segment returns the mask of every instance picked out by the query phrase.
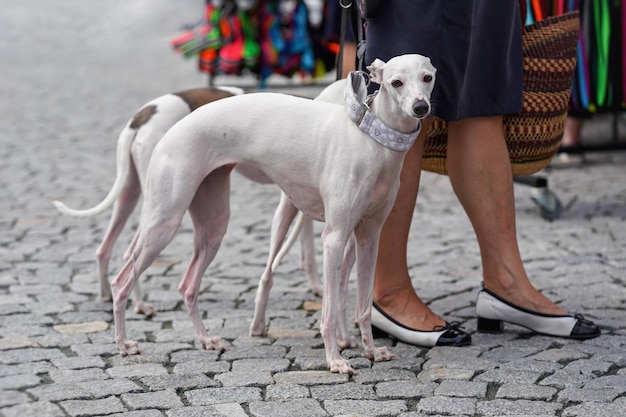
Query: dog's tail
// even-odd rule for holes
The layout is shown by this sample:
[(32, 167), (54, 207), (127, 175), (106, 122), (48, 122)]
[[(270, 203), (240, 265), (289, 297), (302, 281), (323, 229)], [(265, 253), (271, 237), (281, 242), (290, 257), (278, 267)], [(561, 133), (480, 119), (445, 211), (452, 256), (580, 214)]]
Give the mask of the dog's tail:
[(130, 121), (120, 134), (118, 139), (116, 160), (117, 162), (117, 170), (115, 182), (106, 197), (98, 204), (92, 208), (79, 210), (70, 208), (60, 201), (52, 201), (53, 205), (63, 214), (76, 217), (90, 217), (99, 214), (111, 206), (116, 200), (122, 189), (130, 168), (130, 149), (136, 133), (135, 129), (131, 128)]
[(298, 211), (295, 221), (294, 225), (290, 233), (285, 241), (281, 247), (272, 264), (271, 268), (273, 273), (277, 269), (280, 263), (285, 256), (289, 251), (294, 244), (296, 240), (300, 234), (303, 227), (304, 221), (304, 214), (300, 211)]

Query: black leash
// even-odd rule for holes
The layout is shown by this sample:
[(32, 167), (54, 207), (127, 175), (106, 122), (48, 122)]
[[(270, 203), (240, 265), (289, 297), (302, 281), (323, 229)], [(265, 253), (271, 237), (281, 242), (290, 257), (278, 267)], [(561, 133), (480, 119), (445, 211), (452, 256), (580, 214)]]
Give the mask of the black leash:
[(337, 60), (336, 69), (336, 81), (342, 78), (343, 57), (347, 23), (348, 11), (352, 4), (352, 0), (338, 0), (341, 8), (340, 40), (339, 49)]

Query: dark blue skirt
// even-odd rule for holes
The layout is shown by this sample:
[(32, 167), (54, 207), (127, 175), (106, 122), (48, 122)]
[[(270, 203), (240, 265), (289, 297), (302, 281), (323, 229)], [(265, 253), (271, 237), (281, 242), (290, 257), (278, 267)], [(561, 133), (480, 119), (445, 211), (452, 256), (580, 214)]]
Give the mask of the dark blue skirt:
[(395, 56), (410, 53), (418, 53), (429, 57), (437, 70), (435, 87), (432, 95), (433, 114), (442, 119), (451, 121), (474, 117), (511, 114), (521, 111), (522, 95), (522, 71), (521, 27), (519, 0), (383, 0), (376, 16), (367, 20), (365, 65), (369, 65), (376, 57), (385, 61)]

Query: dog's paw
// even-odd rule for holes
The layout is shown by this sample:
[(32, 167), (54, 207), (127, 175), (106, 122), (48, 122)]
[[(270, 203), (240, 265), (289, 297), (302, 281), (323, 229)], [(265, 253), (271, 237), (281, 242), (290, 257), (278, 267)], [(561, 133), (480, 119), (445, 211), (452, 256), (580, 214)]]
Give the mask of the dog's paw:
[(388, 350), (387, 347), (375, 347), (365, 352), (367, 357), (367, 358), (376, 362), (387, 361), (396, 358), (397, 356)]
[(328, 360), (328, 365), (330, 372), (343, 374), (354, 375), (358, 372), (353, 368), (351, 366), (348, 360), (342, 358), (340, 359)]
[(137, 314), (141, 314), (145, 315), (146, 318), (149, 318), (155, 316), (157, 312), (156, 308), (151, 304), (143, 302), (138, 302), (135, 307), (134, 310)]
[(253, 322), (250, 327), (250, 331), (249, 332), (250, 336), (255, 337), (263, 337), (267, 336), (267, 327), (264, 322), (260, 322), (260, 323)]
[(136, 355), (141, 353), (142, 351), (139, 349), (137, 341), (123, 340), (119, 342), (118, 341), (117, 346), (119, 351), (122, 356)]
[(348, 335), (344, 337), (338, 336), (337, 342), (341, 350), (354, 348), (356, 347), (358, 343), (356, 338), (350, 335)]
[(202, 349), (207, 350), (212, 350), (225, 351), (229, 349), (230, 345), (220, 337), (211, 337), (205, 336), (207, 337), (200, 337), (199, 340)]

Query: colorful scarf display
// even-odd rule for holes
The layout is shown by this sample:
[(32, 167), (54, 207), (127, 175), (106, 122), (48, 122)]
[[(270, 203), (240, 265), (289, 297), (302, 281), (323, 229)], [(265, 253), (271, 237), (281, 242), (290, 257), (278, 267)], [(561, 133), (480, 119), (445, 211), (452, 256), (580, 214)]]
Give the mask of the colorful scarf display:
[[(334, 55), (333, 51), (326, 46), (327, 42), (321, 37), (321, 25), (317, 10), (310, 15), (306, 0), (259, 0), (253, 1), (231, 0), (207, 0), (204, 16), (202, 20), (171, 40), (172, 48), (186, 58), (197, 58), (199, 69), (212, 75), (224, 74), (237, 75), (252, 73), (258, 77), (262, 88), (265, 84), (266, 79), (273, 74), (280, 74), (289, 77), (299, 74), (304, 78), (323, 75), (329, 62), (334, 61), (327, 55)], [(317, 9), (323, 2), (310, 2)]]
[(571, 109), (587, 111), (593, 113), (598, 112), (624, 110), (626, 105), (626, 8), (622, 0), (527, 0), (527, 24), (542, 20), (548, 16), (560, 15), (568, 11), (580, 10), (581, 24), (578, 44), (576, 73), (570, 103)]

